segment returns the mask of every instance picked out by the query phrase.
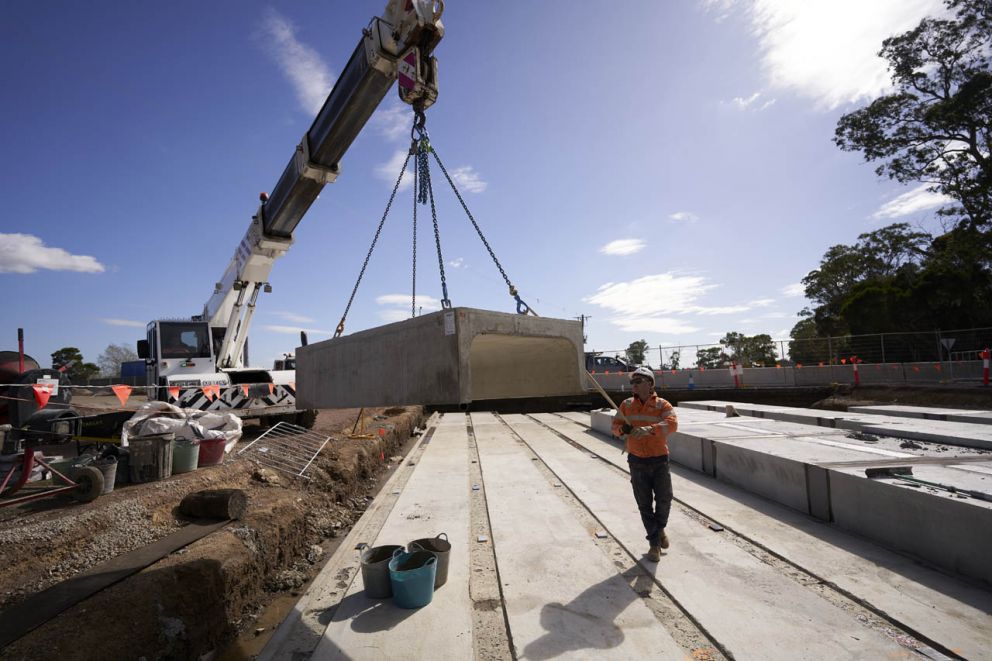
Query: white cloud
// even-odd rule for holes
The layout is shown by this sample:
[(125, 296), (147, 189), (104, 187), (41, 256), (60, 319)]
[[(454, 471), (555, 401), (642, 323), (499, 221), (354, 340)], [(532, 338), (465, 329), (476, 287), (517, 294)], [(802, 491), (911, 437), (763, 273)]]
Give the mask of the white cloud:
[[(745, 7), (759, 43), (764, 71), (773, 88), (793, 91), (812, 99), (828, 110), (847, 103), (874, 98), (887, 90), (891, 84), (885, 61), (877, 56), (883, 39), (912, 29), (924, 16), (942, 14), (941, 0), (774, 0), (742, 0), (736, 5)], [(717, 20), (722, 20), (731, 4), (728, 0), (705, 0), (707, 8), (719, 13)]]
[(453, 169), (450, 173), (452, 179), (458, 188), (465, 191), (473, 193), (480, 193), (486, 190), (488, 184), (480, 178), (479, 174), (475, 172), (472, 166), (463, 166)]
[(928, 185), (924, 184), (900, 195), (886, 203), (870, 217), (874, 219), (884, 219), (902, 217), (910, 214), (944, 205), (954, 201), (949, 196), (927, 190)]
[(775, 303), (776, 301), (775, 299), (768, 298), (764, 299), (758, 299), (750, 301), (746, 304), (749, 306), (756, 307), (766, 307)]
[(411, 107), (395, 100), (392, 104), (380, 107), (373, 115), (370, 120), (370, 124), (377, 132), (388, 140), (395, 140), (401, 137), (408, 137), (412, 126)]
[(616, 326), (627, 327), (633, 324), (640, 326), (654, 323), (663, 332), (688, 332), (670, 328), (670, 324), (675, 323), (666, 315), (682, 315), (687, 314), (706, 315), (731, 314), (745, 311), (751, 308), (747, 305), (719, 306), (703, 306), (696, 303), (699, 298), (718, 286), (706, 282), (702, 276), (688, 276), (671, 273), (664, 273), (642, 277), (630, 282), (608, 283), (600, 287), (596, 294), (583, 299), (584, 302), (595, 304), (620, 314), (627, 318), (619, 318), (612, 321)]
[(286, 311), (274, 311), (270, 313), (289, 322), (298, 323), (312, 323), (316, 320), (310, 317)]
[(781, 289), (781, 292), (784, 296), (791, 297), (805, 296), (805, 286), (801, 283), (795, 283), (786, 286)]
[(269, 9), (265, 14), (262, 25), (268, 45), (268, 49), (292, 84), (296, 93), (297, 99), (304, 110), (315, 116), (322, 106), (334, 83), (335, 77), (321, 59), (319, 54), (313, 49), (297, 40), (294, 25), (276, 11)]
[(460, 268), (464, 266), (464, 261), (462, 257), (459, 257), (455, 259), (448, 262), (448, 265), (453, 268)]
[(789, 318), (795, 316), (784, 312), (772, 312), (761, 315), (761, 319), (780, 319)]
[(322, 329), (306, 328), (302, 328), (298, 326), (272, 325), (267, 325), (262, 327), (268, 331), (285, 334), (298, 334), (301, 330), (309, 334), (319, 334), (332, 335), (333, 331)]
[(684, 211), (680, 211), (670, 215), (669, 218), (674, 221), (679, 222), (693, 223), (693, 222), (697, 221), (699, 217), (695, 214), (691, 212)]
[(5, 234), (0, 232), (0, 273), (33, 273), (40, 269), (94, 273), (105, 271), (105, 267), (94, 257), (85, 255), (74, 255), (63, 249), (45, 246), (41, 239), (33, 235), (17, 233)]
[[(379, 311), (379, 317), (386, 322), (402, 321), (410, 318), (411, 294), (390, 294), (377, 297), (376, 303), (387, 308)], [(440, 300), (430, 296), (417, 294), (416, 305), (418, 314), (440, 310), (442, 306)]]
[(631, 317), (612, 320), (612, 323), (622, 330), (628, 332), (648, 332), (674, 334), (688, 334), (698, 332), (699, 328), (679, 320), (666, 317)]
[(634, 254), (641, 251), (646, 246), (645, 242), (639, 239), (618, 239), (610, 242), (599, 249), (599, 252), (608, 255), (627, 255)]
[[(394, 152), (390, 160), (377, 166), (374, 172), (377, 177), (394, 185), (408, 154), (408, 149), (402, 149)], [(413, 173), (409, 165), (398, 189), (400, 191), (409, 190), (413, 184)], [(415, 161), (411, 157), (411, 164), (415, 165)]]
[(139, 328), (146, 328), (146, 322), (132, 320), (112, 318), (102, 318), (103, 323), (114, 326), (132, 327)]

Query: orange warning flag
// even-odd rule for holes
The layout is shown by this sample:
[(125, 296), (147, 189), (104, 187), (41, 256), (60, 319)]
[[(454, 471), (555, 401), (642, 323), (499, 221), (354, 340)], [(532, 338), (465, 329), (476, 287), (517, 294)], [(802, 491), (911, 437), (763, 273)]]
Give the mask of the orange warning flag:
[(822, 368), (823, 366), (824, 368), (824, 364), (823, 362), (819, 362), (818, 366)]
[(270, 395), (274, 393), (275, 387), (275, 385), (271, 383), (268, 384)]
[(920, 370), (920, 368), (916, 366), (912, 366), (914, 367), (912, 368), (914, 372), (919, 372)]
[(213, 390), (213, 386), (201, 386), (201, 390), (206, 397), (209, 401), (213, 401), (215, 397)]
[(935, 364), (934, 367), (937, 372), (941, 371), (941, 365), (939, 364)]
[(249, 385), (247, 384), (241, 384), (241, 388), (243, 392), (245, 397), (249, 397)]
[(52, 386), (49, 384), (41, 384), (37, 385), (33, 385), (34, 396), (38, 404), (39, 408), (44, 408), (47, 404), (52, 394)]
[(111, 390), (115, 393), (122, 406), (126, 406), (126, 403), (132, 391), (132, 387), (124, 384), (111, 385)]
[(168, 392), (171, 398), (175, 399), (177, 402), (179, 399), (180, 389), (177, 385), (168, 387)]
[(295, 392), (296, 388), (296, 386), (295, 382), (291, 382), (289, 385), (291, 389)]
[(847, 360), (845, 358), (841, 358), (840, 363), (842, 364), (846, 364)]
[(797, 363), (796, 366), (797, 369), (802, 369), (803, 365), (801, 363)]
[(221, 395), (221, 387), (218, 385), (212, 385), (211, 387), (210, 385), (214, 398), (215, 399), (219, 399)]

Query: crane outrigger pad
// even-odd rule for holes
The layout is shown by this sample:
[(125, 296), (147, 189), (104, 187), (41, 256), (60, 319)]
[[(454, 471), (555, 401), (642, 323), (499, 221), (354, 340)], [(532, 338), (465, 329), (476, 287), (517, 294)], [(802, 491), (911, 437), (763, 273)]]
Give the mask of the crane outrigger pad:
[(467, 308), (453, 308), (297, 348), (297, 406), (301, 408), (337, 408), (415, 404), (428, 405), (467, 405), (471, 401), (581, 395), (584, 366), (582, 329), (580, 322)]

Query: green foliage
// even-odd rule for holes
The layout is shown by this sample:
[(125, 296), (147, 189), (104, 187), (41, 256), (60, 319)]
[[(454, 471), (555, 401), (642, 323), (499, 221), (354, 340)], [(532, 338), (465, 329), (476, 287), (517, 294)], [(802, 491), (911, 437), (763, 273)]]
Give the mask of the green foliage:
[(706, 369), (713, 369), (725, 366), (730, 363), (725, 362), (727, 358), (720, 347), (709, 347), (697, 350), (696, 357), (696, 366)]
[(81, 353), (78, 348), (72, 347), (64, 347), (51, 354), (53, 368), (58, 369), (63, 369), (68, 378), (74, 382), (84, 382), (100, 373), (100, 368), (95, 364), (85, 362)]
[(775, 345), (770, 335), (766, 334), (760, 334), (753, 336), (749, 336), (736, 332), (728, 332), (719, 342), (726, 348), (724, 352), (725, 362), (735, 363), (747, 367), (756, 367), (773, 366), (776, 361)]
[(136, 352), (126, 345), (122, 345), (110, 344), (98, 358), (97, 363), (99, 366), (100, 372), (103, 376), (114, 377), (120, 376), (122, 362), (138, 360)]
[(939, 210), (940, 214), (977, 228), (992, 227), (992, 53), (989, 45), (992, 28), (992, 10), (988, 0), (944, 0), (953, 17), (945, 19), (926, 18), (913, 30), (885, 40), (879, 55), (887, 60), (895, 91), (874, 101), (870, 105), (841, 117), (836, 128), (834, 141), (842, 150), (863, 152), (866, 161), (881, 161), (875, 172), (904, 183), (930, 183), (929, 189), (950, 196), (958, 204)]
[(642, 339), (631, 343), (625, 352), (627, 363), (634, 365), (640, 365), (645, 363), (645, 356), (648, 345), (646, 341)]

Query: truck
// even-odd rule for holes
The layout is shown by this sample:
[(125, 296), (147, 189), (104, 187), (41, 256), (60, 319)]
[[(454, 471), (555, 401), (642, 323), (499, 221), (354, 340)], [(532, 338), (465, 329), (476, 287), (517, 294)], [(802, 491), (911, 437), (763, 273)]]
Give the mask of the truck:
[(226, 412), (271, 423), (282, 419), (310, 428), (317, 412), (296, 410), (295, 373), (283, 360), (280, 369), (249, 368), (247, 352), (248, 332), (260, 293), (272, 292), (268, 279), (274, 262), (292, 247), (294, 230), (326, 184), (333, 183), (341, 173), (340, 160), (397, 79), (400, 99), (420, 114), (437, 99), (437, 62), (432, 53), (444, 35), (442, 0), (389, 0), (382, 16), (373, 17), (308, 131), (303, 135), (270, 195), (260, 195), (260, 204), (220, 280), (200, 313), (184, 319), (156, 319), (147, 324), (146, 337), (137, 343), (138, 356), (145, 361), (148, 398), (170, 401), (181, 407)]

